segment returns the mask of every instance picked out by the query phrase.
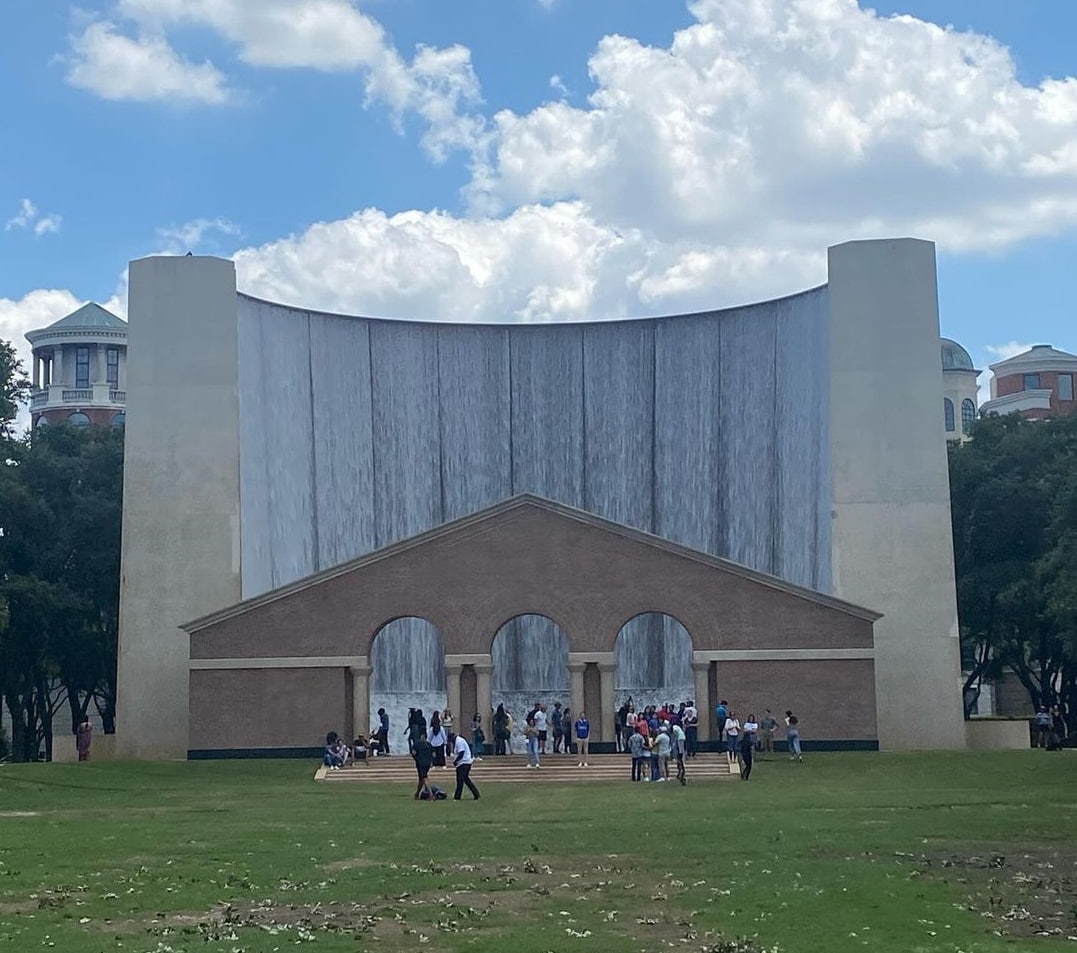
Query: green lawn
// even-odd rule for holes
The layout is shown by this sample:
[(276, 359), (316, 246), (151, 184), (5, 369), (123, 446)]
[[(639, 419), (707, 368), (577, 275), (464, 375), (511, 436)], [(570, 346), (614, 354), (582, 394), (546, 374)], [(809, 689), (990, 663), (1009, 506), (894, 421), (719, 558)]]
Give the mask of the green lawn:
[(484, 951), (785, 951), (789, 953), (1077, 950), (1077, 753), (812, 754), (802, 766), (783, 760), (759, 764), (751, 781), (650, 785), (485, 785), (482, 801), (414, 802), (409, 788), (313, 783), (313, 763), (251, 762), (0, 766), (0, 953), (39, 950), (162, 953), (169, 951), (377, 950)]

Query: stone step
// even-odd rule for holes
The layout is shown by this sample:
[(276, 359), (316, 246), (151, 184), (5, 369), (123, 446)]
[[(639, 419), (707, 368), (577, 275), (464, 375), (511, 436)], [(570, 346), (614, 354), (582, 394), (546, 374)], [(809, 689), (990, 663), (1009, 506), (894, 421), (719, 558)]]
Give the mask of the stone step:
[[(587, 767), (579, 767), (575, 758), (549, 755), (543, 760), (541, 768), (528, 768), (526, 758), (521, 756), (489, 757), (472, 765), (472, 775), (478, 783), (516, 783), (586, 781), (630, 781), (631, 763), (627, 755), (596, 755), (591, 757)], [(414, 782), (416, 776), (413, 759), (405, 755), (374, 759), (364, 764), (353, 765), (337, 770), (320, 767), (315, 774), (315, 780), (388, 783)], [(728, 779), (739, 776), (739, 768), (730, 765), (724, 755), (702, 755), (686, 761), (687, 776), (692, 780), (713, 779)], [(455, 784), (455, 773), (451, 767), (443, 769), (435, 767), (430, 771), (430, 781), (443, 787), (447, 784)], [(671, 777), (675, 770), (671, 764)]]

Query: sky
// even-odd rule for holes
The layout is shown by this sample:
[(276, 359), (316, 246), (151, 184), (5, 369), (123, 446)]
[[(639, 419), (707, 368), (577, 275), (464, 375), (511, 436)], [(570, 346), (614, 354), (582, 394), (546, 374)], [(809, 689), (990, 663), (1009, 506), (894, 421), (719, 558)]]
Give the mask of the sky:
[(870, 6), (851, 0), (466, 0), (80, 0), (76, 3), (4, 0), (0, 43), (0, 334), (29, 356), (23, 335), (94, 299), (124, 316), (127, 261), (153, 253), (233, 256), (241, 290), (283, 302), (348, 313), (471, 321), (548, 321), (703, 310), (778, 296), (824, 282), (826, 246), (847, 240), (912, 235), (938, 243), (941, 333), (962, 342), (980, 368), (1038, 342), (1077, 352), (1072, 283), (1077, 239), (1077, 8), (1073, 0), (890, 0)]

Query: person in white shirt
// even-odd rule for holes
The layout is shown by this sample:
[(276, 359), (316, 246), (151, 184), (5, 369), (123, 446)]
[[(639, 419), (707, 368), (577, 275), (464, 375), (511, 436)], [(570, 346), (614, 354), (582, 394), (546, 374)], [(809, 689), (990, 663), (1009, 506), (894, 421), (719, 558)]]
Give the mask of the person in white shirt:
[(471, 749), (465, 738), (460, 735), (452, 736), (453, 764), (456, 770), (456, 786), (453, 800), (460, 800), (465, 784), (471, 792), (475, 800), (480, 799), (480, 792), (470, 778), (470, 772), (473, 761)]
[(546, 755), (546, 745), (548, 734), (548, 717), (545, 704), (539, 704), (535, 710), (534, 719), (537, 732), (538, 750), (539, 755)]
[(674, 723), (671, 728), (673, 745), (673, 751), (676, 761), (676, 775), (677, 779), (682, 785), (686, 785), (685, 764), (684, 760), (686, 752), (686, 734), (681, 725)]
[(693, 700), (689, 700), (683, 714), (682, 721), (686, 736), (685, 743), (685, 756), (690, 757), (695, 757), (698, 745), (698, 711)]
[(737, 753), (740, 735), (741, 725), (734, 712), (731, 708), (728, 712), (724, 725), (724, 730), (727, 742), (727, 753), (730, 764), (737, 762)]

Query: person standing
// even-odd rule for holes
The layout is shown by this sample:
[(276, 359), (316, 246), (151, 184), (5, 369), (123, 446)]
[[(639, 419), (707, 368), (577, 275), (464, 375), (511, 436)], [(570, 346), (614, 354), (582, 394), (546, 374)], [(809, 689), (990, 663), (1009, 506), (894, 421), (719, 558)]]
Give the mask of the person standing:
[(472, 747), (473, 757), (475, 761), (482, 761), (481, 753), (484, 751), (485, 735), (482, 725), (482, 717), (480, 713), (475, 713), (471, 723)]
[(663, 723), (655, 739), (656, 749), (656, 756), (659, 763), (659, 772), (660, 776), (658, 780), (663, 781), (669, 781), (669, 763), (672, 750), (672, 740), (669, 730), (668, 723)]
[(761, 749), (763, 754), (773, 754), (774, 749), (773, 744), (775, 730), (778, 728), (779, 723), (774, 717), (770, 709), (765, 709), (764, 717), (760, 720), (761, 740), (762, 744)]
[(564, 713), (559, 702), (555, 702), (554, 707), (550, 715), (550, 724), (553, 736), (553, 754), (560, 753), (564, 738)]
[(617, 711), (615, 715), (615, 749), (618, 754), (626, 750), (627, 735), (625, 729), (625, 725), (628, 708), (627, 701)]
[(742, 731), (744, 735), (750, 737), (750, 742), (754, 749), (757, 745), (758, 739), (759, 725), (754, 714), (750, 714), (742, 726)]
[(426, 791), (428, 799), (431, 799), (428, 781), (428, 775), (434, 760), (434, 751), (432, 746), (429, 742), (425, 733), (420, 733), (413, 746), (413, 752), (418, 778), (418, 783), (414, 795), (414, 799), (420, 799), (422, 792)]
[(685, 759), (686, 749), (686, 734), (683, 728), (680, 724), (674, 723), (672, 727), (672, 742), (673, 752), (676, 762), (676, 775), (677, 779), (683, 786), (686, 785)]
[(1046, 706), (1041, 705), (1038, 709), (1034, 717), (1035, 738), (1033, 748), (1048, 748), (1048, 738), (1052, 725), (1052, 718)]
[(717, 739), (720, 751), (723, 745), (723, 735), (725, 728), (725, 723), (728, 716), (728, 704), (726, 700), (721, 700), (715, 709), (716, 722), (717, 728)]
[(682, 724), (685, 731), (686, 740), (685, 753), (687, 757), (695, 757), (698, 747), (698, 712), (694, 700), (689, 700), (684, 711)]
[(493, 718), (494, 744), (495, 748), (494, 752), (495, 756), (503, 755), (507, 755), (507, 744), (509, 737), (509, 719), (503, 703), (499, 703), (495, 711)]
[(730, 764), (737, 762), (739, 740), (740, 742), (741, 727), (740, 723), (732, 709), (728, 709), (727, 716), (724, 725), (728, 757)]
[(538, 751), (540, 755), (546, 755), (546, 746), (548, 735), (548, 717), (545, 704), (538, 704), (535, 710), (534, 719), (535, 727), (537, 731)]
[(749, 780), (753, 765), (754, 747), (754, 736), (745, 730), (740, 743), (741, 765), (741, 779), (745, 781)]
[(564, 710), (563, 718), (564, 740), (564, 752), (567, 756), (572, 754), (572, 734), (573, 730), (572, 715), (570, 707), (566, 706)]
[(90, 751), (92, 740), (92, 726), (88, 717), (84, 716), (82, 720), (78, 725), (76, 731), (76, 746), (78, 761), (81, 762), (90, 760)]
[(480, 798), (480, 792), (470, 778), (470, 773), (473, 761), (472, 752), (467, 742), (462, 736), (456, 735), (452, 739), (453, 762), (456, 772), (456, 786), (453, 800), (460, 800), (464, 786), (469, 789), (476, 801)]
[(589, 733), (590, 727), (585, 712), (581, 712), (574, 724), (574, 731), (577, 739), (579, 760), (578, 767), (585, 767), (589, 766), (588, 762), (589, 746)]
[(790, 710), (786, 710), (785, 722), (787, 733), (787, 741), (790, 754), (790, 760), (796, 760), (802, 763), (803, 761), (801, 750), (800, 734), (799, 729), (799, 718)]
[(540, 768), (541, 764), (539, 758), (540, 753), (538, 739), (538, 730), (534, 719), (527, 720), (523, 731), (526, 741), (528, 759), (527, 768)]
[(634, 725), (632, 733), (629, 737), (628, 742), (628, 749), (631, 755), (632, 767), (631, 780), (634, 782), (644, 780), (643, 775), (643, 768), (645, 756), (645, 740), (638, 730)]
[(441, 724), (436, 711), (431, 720), (430, 732), (428, 736), (428, 741), (433, 750), (433, 767), (446, 768), (446, 749), (448, 741), (448, 736)]

